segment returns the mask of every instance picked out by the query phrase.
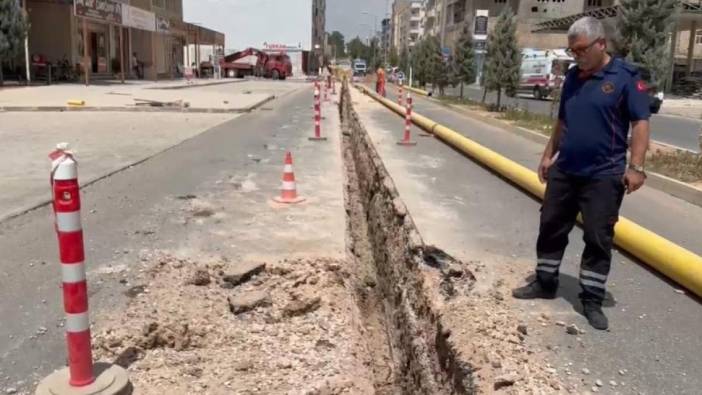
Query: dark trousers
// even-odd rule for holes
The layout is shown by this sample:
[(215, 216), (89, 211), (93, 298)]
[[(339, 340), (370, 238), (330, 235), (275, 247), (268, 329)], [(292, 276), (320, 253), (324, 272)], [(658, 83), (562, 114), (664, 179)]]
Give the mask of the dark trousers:
[(580, 283), (582, 289), (581, 300), (602, 303), (605, 296), (605, 286), (611, 263), (614, 227), (617, 221), (625, 189), (622, 180), (622, 176), (607, 176), (595, 178), (588, 178), (569, 175), (554, 166), (550, 171), (541, 216), (540, 229), (537, 244), (537, 279), (545, 289), (554, 289), (558, 286), (559, 270), (568, 242), (568, 236), (575, 224), (578, 213), (582, 214), (585, 248), (581, 258)]

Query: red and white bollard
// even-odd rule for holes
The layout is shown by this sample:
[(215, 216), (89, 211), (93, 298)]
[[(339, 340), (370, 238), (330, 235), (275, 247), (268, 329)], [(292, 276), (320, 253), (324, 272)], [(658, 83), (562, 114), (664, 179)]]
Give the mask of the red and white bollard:
[[(58, 237), (61, 266), (67, 349), (68, 353), (68, 368), (56, 372), (41, 382), (37, 388), (36, 394), (118, 393), (129, 386), (127, 372), (119, 366), (109, 366), (105, 369), (94, 369), (92, 358), (90, 324), (88, 309), (88, 299), (83, 238), (80, 210), (80, 193), (77, 174), (77, 163), (71, 152), (67, 150), (67, 144), (60, 144), (49, 156), (52, 162), (51, 183), (53, 198), (53, 207), (55, 215), (55, 227)], [(96, 370), (100, 374), (95, 376)]]
[(316, 85), (314, 93), (314, 136), (309, 138), (309, 140), (314, 141), (324, 141), (328, 139), (321, 136), (321, 105), (320, 96), (319, 85)]
[(398, 145), (409, 146), (413, 146), (418, 143), (411, 141), (410, 130), (411, 132), (412, 118), (412, 99), (408, 91), (406, 102), (407, 101), (405, 121), (404, 137), (401, 141), (397, 142)]
[(398, 105), (402, 107), (404, 106), (403, 99), (403, 89), (401, 84), (398, 84)]

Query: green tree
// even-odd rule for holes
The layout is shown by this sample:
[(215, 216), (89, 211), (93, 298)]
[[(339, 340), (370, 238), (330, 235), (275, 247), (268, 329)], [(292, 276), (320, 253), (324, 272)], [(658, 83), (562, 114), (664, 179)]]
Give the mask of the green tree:
[(4, 61), (16, 57), (23, 45), (23, 41), (26, 36), (28, 28), (28, 23), (17, 1), (15, 0), (0, 0), (0, 85), (3, 84), (2, 66)]
[(509, 96), (515, 96), (519, 85), (521, 62), (521, 54), (520, 50), (517, 46), (516, 31), (516, 24), (513, 13), (510, 7), (505, 7), (503, 11), (500, 15), (493, 30), (488, 37), (488, 45), (485, 66), (485, 85), (488, 90), (497, 91), (497, 109), (501, 109), (501, 98), (503, 90)]
[(329, 36), (329, 42), (328, 40), (329, 45), (333, 48), (332, 50), (332, 54), (335, 54), (337, 58), (346, 58), (345, 47), (345, 38), (343, 34), (338, 31), (333, 31)]
[(391, 66), (395, 67), (400, 66), (400, 58), (395, 47), (391, 47), (389, 51), (388, 61), (390, 66)]
[(371, 61), (370, 60), (370, 48), (365, 44), (363, 42), (358, 36), (349, 42), (348, 46), (349, 56), (353, 59), (363, 59), (367, 62)]
[(399, 67), (405, 74), (407, 79), (409, 77), (410, 59), (410, 55), (409, 51), (407, 47), (403, 47), (400, 53), (399, 60)]
[(628, 59), (633, 62), (643, 64), (651, 73), (651, 83), (662, 87), (670, 74), (672, 66), (672, 60), (669, 55), (667, 47), (668, 38), (673, 28), (680, 0), (622, 0), (619, 21), (619, 33), (623, 50), (628, 53)]
[(457, 43), (456, 54), (454, 60), (454, 69), (456, 73), (456, 77), (460, 86), (460, 96), (462, 100), (464, 97), (464, 84), (473, 84), (476, 80), (477, 75), (475, 61), (475, 53), (473, 47), (472, 35), (468, 29), (464, 29)]

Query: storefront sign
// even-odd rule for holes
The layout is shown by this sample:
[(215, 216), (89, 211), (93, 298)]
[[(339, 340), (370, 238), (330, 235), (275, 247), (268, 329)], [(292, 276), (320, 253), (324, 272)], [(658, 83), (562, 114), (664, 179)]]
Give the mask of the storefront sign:
[(122, 22), (122, 4), (109, 0), (74, 0), (74, 12), (76, 16), (86, 17), (95, 19), (110, 23), (121, 24)]
[(156, 31), (164, 33), (169, 33), (171, 29), (171, 24), (169, 19), (161, 16), (157, 16), (156, 19)]
[(127, 5), (123, 5), (122, 10), (123, 25), (129, 27), (154, 32), (156, 29), (156, 17), (154, 13), (135, 7)]
[(301, 48), (297, 46), (286, 45), (284, 44), (270, 43), (264, 42), (263, 46), (265, 50), (274, 50), (281, 51), (294, 50), (298, 50)]
[(473, 35), (475, 40), (483, 40), (487, 39), (488, 32), (488, 28), (489, 10), (477, 10), (475, 18)]

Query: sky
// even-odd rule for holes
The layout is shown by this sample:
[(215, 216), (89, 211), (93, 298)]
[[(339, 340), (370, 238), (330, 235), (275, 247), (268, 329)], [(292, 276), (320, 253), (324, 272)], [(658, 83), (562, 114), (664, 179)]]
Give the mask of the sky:
[[(300, 44), (306, 49), (310, 48), (311, 34), (311, 0), (183, 0), (184, 21), (200, 24), (205, 27), (224, 33), (226, 37), (226, 48), (239, 50), (250, 46), (261, 48), (264, 42), (296, 46)], [(367, 38), (375, 21), (373, 16), (377, 16), (378, 29), (380, 29), (380, 22), (386, 13), (386, 4), (391, 4), (393, 0), (327, 0), (327, 31), (339, 30), (345, 35), (348, 41), (357, 36)], [(371, 16), (361, 14), (367, 11)], [(368, 26), (360, 26), (363, 22)]]

